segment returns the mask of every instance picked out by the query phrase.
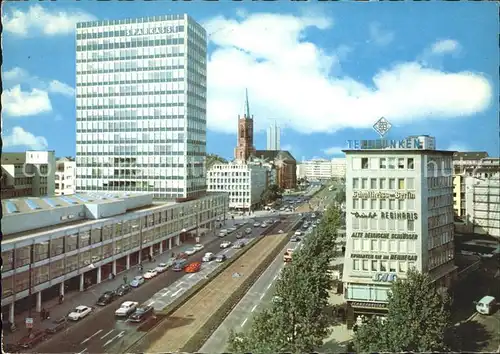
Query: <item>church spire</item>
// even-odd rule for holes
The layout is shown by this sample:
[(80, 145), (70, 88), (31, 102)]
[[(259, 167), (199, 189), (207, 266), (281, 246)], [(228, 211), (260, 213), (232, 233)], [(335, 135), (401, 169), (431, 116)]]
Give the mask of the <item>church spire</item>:
[(246, 89), (246, 93), (245, 106), (245, 112), (248, 120), (249, 119), (251, 118), (250, 113), (249, 103), (248, 94), (248, 89)]

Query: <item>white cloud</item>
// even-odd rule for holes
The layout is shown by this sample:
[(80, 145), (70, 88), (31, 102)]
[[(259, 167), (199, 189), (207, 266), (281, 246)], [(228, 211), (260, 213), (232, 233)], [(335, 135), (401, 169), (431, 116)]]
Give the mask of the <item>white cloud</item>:
[(394, 40), (395, 36), (393, 32), (387, 31), (382, 29), (380, 24), (378, 23), (370, 23), (369, 28), (370, 42), (380, 46), (385, 46), (389, 44)]
[(74, 97), (75, 91), (75, 89), (68, 85), (57, 80), (52, 80), (49, 84), (48, 88), (49, 92), (62, 94), (63, 95), (70, 97)]
[(2, 107), (5, 114), (12, 116), (30, 116), (53, 111), (52, 110), (51, 103), (47, 92), (39, 89), (33, 89), (29, 92), (25, 92), (21, 90), (20, 85), (16, 85), (11, 89), (5, 90), (2, 94)]
[(431, 46), (430, 50), (432, 54), (439, 55), (459, 52), (461, 50), (461, 46), (459, 42), (455, 40), (449, 39), (445, 39), (447, 40), (440, 40), (436, 42)]
[(74, 32), (77, 22), (81, 22), (95, 20), (94, 16), (80, 10), (62, 11), (55, 11), (42, 6), (38, 4), (29, 7), (28, 11), (24, 12), (18, 9), (14, 9), (8, 14), (2, 15), (2, 21), (4, 30), (13, 34), (24, 37), (39, 35), (52, 36), (69, 34)]
[(450, 151), (454, 151), (461, 152), (471, 151), (469, 147), (465, 144), (457, 143), (451, 143), (446, 150)]
[(330, 27), (333, 21), (320, 15), (295, 17), (296, 16), (257, 13), (240, 20), (217, 17), (205, 22), (211, 41), (216, 47), (208, 61), (208, 98), (207, 105), (208, 125), (211, 130), (231, 133), (235, 130), (234, 116), (242, 113), (245, 87), (249, 89), (251, 113), (255, 116), (255, 130), (263, 130), (273, 121), (302, 133), (331, 132), (345, 128), (369, 128), (381, 116), (387, 117), (393, 124), (406, 123), (414, 119), (453, 118), (471, 115), (487, 108), (492, 99), (492, 86), (482, 75), (470, 72), (449, 73), (424, 67), (416, 62), (399, 63), (375, 73), (371, 83), (364, 83), (350, 77), (331, 75), (336, 71), (338, 63), (337, 52), (329, 53), (308, 40), (304, 31), (312, 28), (321, 31)]
[(36, 136), (29, 132), (25, 131), (22, 127), (17, 126), (12, 129), (12, 133), (3, 137), (3, 143), (5, 147), (25, 147), (30, 149), (37, 150), (45, 149), (48, 147), (48, 143), (45, 137), (41, 136)]
[(344, 155), (344, 153), (342, 150), (346, 148), (344, 147), (333, 146), (322, 150), (327, 155), (331, 156), (335, 156)]

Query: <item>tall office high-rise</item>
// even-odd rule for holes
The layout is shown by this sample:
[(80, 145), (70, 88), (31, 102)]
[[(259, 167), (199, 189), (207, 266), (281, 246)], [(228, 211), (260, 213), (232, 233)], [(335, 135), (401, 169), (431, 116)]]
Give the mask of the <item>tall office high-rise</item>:
[(76, 33), (76, 62), (77, 172), (76, 190), (84, 192), (93, 191), (137, 191), (154, 193), (154, 197), (163, 199), (196, 197), (206, 193), (206, 180), (204, 166), (206, 151), (206, 71), (207, 37), (205, 29), (186, 14), (115, 20), (109, 20), (78, 23)]
[(267, 150), (276, 150), (274, 151), (280, 150), (280, 132), (281, 132), (280, 128), (275, 121), (274, 125), (271, 125), (267, 130)]

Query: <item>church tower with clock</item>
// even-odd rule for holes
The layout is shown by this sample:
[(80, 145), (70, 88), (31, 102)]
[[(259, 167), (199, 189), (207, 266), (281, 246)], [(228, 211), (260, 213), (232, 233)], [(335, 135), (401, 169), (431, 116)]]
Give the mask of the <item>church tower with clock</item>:
[(248, 97), (248, 90), (246, 90), (245, 109), (244, 117), (238, 116), (238, 131), (237, 146), (235, 149), (235, 159), (243, 162), (247, 161), (252, 154), (255, 154), (256, 150), (253, 144), (253, 138), (254, 134), (253, 127), (253, 116), (250, 115), (250, 111)]

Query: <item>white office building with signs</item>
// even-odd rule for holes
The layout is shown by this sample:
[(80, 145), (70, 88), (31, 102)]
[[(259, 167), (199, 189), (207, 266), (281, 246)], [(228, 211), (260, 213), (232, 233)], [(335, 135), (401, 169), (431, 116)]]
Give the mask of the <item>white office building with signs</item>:
[(180, 203), (169, 202), (153, 203), (153, 194), (141, 193), (115, 193), (98, 193), (74, 194), (69, 196), (31, 198), (19, 198), (2, 201), (2, 261), (2, 317), (13, 323), (15, 313), (20, 313), (36, 302), (36, 312), (41, 311), (42, 303), (67, 291), (81, 291), (108, 278), (112, 274), (117, 274), (137, 264), (148, 257), (165, 252), (187, 241), (194, 242), (199, 241), (215, 229), (225, 217), (228, 200), (226, 194), (210, 194), (199, 199)]
[[(408, 270), (414, 268), (419, 271), (428, 273), (438, 286), (448, 287), (456, 272), (454, 261), (454, 242), (452, 182), (452, 160), (453, 152), (433, 150), (415, 149), (359, 149), (345, 150), (347, 162), (346, 181), (346, 248), (343, 277), (345, 298), (356, 314), (385, 313), (388, 291), (393, 280), (406, 277)], [(415, 141), (409, 145), (422, 146)]]

